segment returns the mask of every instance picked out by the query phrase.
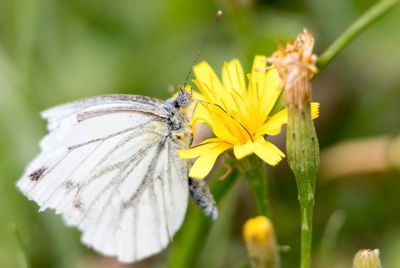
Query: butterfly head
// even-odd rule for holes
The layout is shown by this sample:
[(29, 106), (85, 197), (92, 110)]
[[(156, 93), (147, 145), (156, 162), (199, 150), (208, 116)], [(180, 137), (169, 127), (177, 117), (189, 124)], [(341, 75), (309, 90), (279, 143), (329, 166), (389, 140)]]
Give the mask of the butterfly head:
[(175, 106), (178, 108), (184, 108), (189, 106), (192, 102), (192, 95), (191, 90), (181, 89), (178, 93), (175, 100)]

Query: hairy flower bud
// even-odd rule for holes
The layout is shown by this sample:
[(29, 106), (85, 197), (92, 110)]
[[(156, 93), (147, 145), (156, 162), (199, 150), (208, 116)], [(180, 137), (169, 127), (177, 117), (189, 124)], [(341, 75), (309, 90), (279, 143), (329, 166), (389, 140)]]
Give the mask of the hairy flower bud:
[(380, 268), (382, 267), (379, 256), (379, 250), (377, 249), (372, 250), (366, 249), (365, 249), (357, 252), (354, 257), (353, 262), (353, 268)]

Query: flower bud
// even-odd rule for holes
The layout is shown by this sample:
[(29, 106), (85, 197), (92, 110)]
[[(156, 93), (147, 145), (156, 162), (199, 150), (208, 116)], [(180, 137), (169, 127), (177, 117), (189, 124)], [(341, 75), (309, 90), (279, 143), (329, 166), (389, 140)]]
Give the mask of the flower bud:
[(275, 268), (280, 267), (279, 262), (278, 248), (276, 242), (274, 228), (271, 221), (267, 217), (263, 216), (257, 216), (257, 217), (247, 220), (243, 228), (243, 236), (245, 241), (251, 264), (253, 268)]
[(315, 71), (315, 60), (312, 51), (314, 40), (310, 33), (304, 30), (297, 38), (293, 45), (288, 45), (286, 49), (287, 55), (280, 61), (284, 66), (285, 93), (288, 110), (288, 119), (286, 135), (286, 147), (289, 165), (295, 176), (298, 187), (300, 204), (302, 208), (309, 210), (301, 214), (307, 214), (307, 219), (302, 218), (302, 228), (311, 228), (312, 208), (314, 204), (314, 196), (315, 180), (319, 164), (319, 146), (312, 118), (310, 98), (311, 98), (311, 86), (310, 79)]
[(353, 262), (353, 268), (380, 268), (382, 267), (379, 256), (379, 250), (377, 249), (372, 250), (366, 249), (365, 249), (357, 252), (354, 257)]
[(314, 42), (314, 38), (307, 30), (303, 30), (293, 43), (289, 43), (286, 47), (276, 51), (269, 60), (278, 70), (280, 77), (284, 82), (284, 91), (288, 112), (288, 119), (286, 133), (286, 147), (288, 163), (296, 179), (298, 190), (298, 196), (301, 212), (301, 267), (310, 267), (311, 263), (312, 221), (314, 202), (315, 181), (319, 163), (319, 147), (311, 111), (311, 84), (310, 80), (317, 71), (315, 64), (316, 60), (316, 56), (312, 53)]
[(297, 37), (294, 42), (290, 42), (283, 48), (278, 49), (268, 60), (270, 62), (276, 67), (284, 84), (285, 95), (288, 106), (297, 106), (301, 108), (305, 105), (309, 105), (311, 94), (311, 87), (310, 80), (313, 76), (318, 71), (316, 65), (315, 65), (317, 57), (312, 52), (314, 44), (314, 38), (305, 28)]

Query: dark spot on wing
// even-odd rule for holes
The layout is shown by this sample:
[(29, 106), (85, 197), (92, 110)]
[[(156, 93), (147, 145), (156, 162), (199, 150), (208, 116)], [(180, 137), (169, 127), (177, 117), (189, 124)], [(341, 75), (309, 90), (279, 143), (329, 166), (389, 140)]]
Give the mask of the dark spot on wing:
[(81, 210), (82, 208), (82, 203), (80, 199), (77, 198), (73, 200), (73, 206), (78, 209)]
[(37, 181), (42, 178), (44, 174), (47, 169), (47, 167), (43, 166), (30, 173), (29, 175), (29, 179), (32, 181)]
[(80, 185), (81, 184), (75, 183), (75, 182), (71, 180), (68, 180), (63, 183), (63, 184), (66, 190), (70, 191), (75, 189), (79, 189)]
[(74, 184), (71, 180), (67, 180), (64, 184), (64, 185), (66, 189), (70, 189), (73, 188)]

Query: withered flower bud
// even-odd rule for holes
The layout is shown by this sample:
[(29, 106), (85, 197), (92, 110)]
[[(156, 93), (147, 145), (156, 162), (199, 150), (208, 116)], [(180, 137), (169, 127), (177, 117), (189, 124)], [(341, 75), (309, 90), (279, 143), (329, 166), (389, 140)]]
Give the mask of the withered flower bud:
[(315, 65), (317, 57), (312, 52), (314, 44), (314, 38), (305, 28), (297, 37), (294, 42), (289, 42), (286, 47), (282, 47), (275, 52), (272, 57), (268, 58), (268, 62), (272, 63), (277, 69), (284, 84), (286, 101), (289, 107), (293, 105), (301, 108), (310, 102), (311, 94), (311, 85), (309, 81), (316, 72), (317, 74), (317, 69)]

